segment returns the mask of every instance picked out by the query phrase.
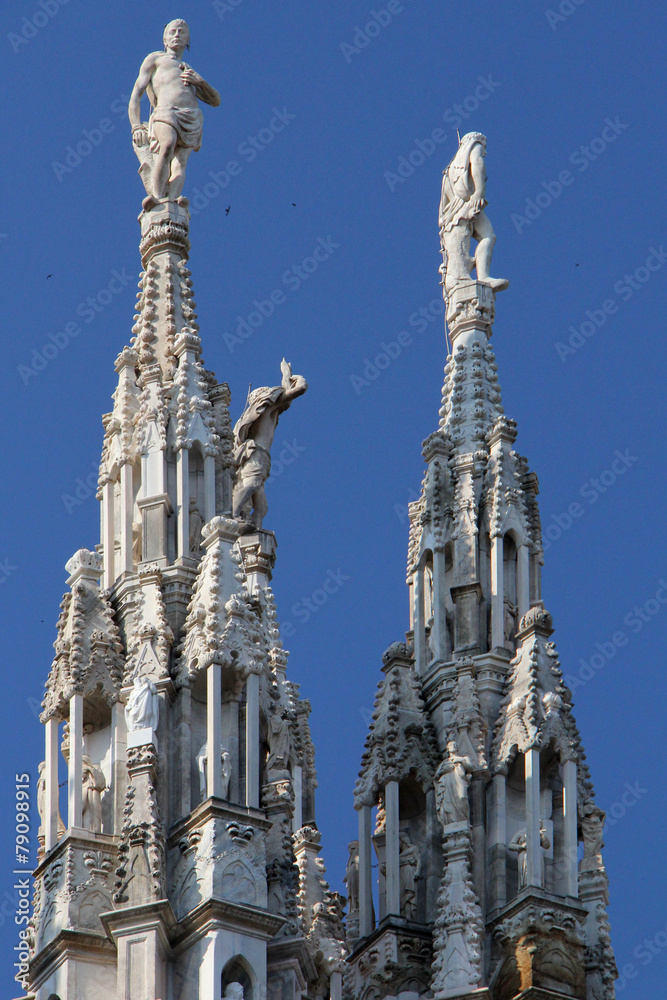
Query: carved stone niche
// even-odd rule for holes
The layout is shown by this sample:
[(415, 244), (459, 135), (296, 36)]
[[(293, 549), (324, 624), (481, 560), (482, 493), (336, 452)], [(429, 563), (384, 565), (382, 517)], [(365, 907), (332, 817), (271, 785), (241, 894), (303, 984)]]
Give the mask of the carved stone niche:
[(351, 957), (352, 972), (345, 975), (353, 996), (372, 997), (381, 1000), (385, 997), (395, 997), (402, 993), (421, 996), (430, 992), (432, 953), (432, 939), (429, 933), (412, 932), (407, 934), (387, 929), (378, 937), (374, 937), (371, 944)]
[(553, 905), (550, 900), (534, 897), (529, 901), (523, 900), (519, 907), (507, 908), (506, 915), (497, 922), (493, 931), (493, 953), (491, 986), (495, 1000), (512, 1000), (519, 995), (527, 1000), (559, 1000), (565, 996), (582, 1000), (586, 997), (584, 924), (585, 912), (577, 907)]
[(101, 834), (86, 836), (83, 832), (65, 835), (35, 871), (34, 898), (35, 952), (39, 952), (62, 931), (74, 929), (107, 938), (99, 918), (100, 914), (112, 908), (112, 889), (117, 849), (112, 837)]

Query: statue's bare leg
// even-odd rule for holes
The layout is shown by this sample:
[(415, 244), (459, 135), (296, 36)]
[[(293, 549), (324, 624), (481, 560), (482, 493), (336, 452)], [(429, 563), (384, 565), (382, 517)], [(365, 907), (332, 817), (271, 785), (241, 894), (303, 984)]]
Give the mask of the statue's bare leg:
[(490, 221), (484, 212), (479, 212), (474, 219), (473, 237), (478, 241), (475, 257), (475, 262), (478, 281), (491, 285), (494, 291), (499, 291), (508, 287), (509, 279), (494, 279), (490, 277), (490, 268), (493, 251), (496, 241), (496, 236)]
[(168, 188), (168, 193), (169, 199), (174, 201), (180, 196), (184, 186), (187, 161), (192, 150), (190, 147), (178, 147), (172, 160)]
[(251, 519), (252, 523), (259, 529), (262, 529), (263, 520), (268, 511), (268, 505), (263, 484), (255, 493), (254, 497), (253, 512)]
[(254, 485), (246, 485), (241, 483), (236, 486), (233, 496), (233, 517), (237, 518), (241, 518), (246, 507), (251, 501), (256, 488)]
[(163, 199), (167, 198), (169, 177), (178, 139), (177, 133), (171, 126), (161, 122), (156, 122), (153, 126), (153, 133), (159, 145), (159, 150), (154, 163), (152, 184), (153, 188), (153, 194), (156, 199)]

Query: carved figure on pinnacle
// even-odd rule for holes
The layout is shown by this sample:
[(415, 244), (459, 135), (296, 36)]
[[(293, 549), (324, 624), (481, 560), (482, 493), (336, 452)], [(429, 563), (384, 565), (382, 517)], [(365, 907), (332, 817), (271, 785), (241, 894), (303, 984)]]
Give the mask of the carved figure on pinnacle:
[[(166, 25), (163, 36), (164, 50), (151, 53), (144, 59), (131, 95), (128, 112), (132, 130), (133, 148), (140, 162), (139, 172), (147, 192), (143, 205), (146, 210), (163, 201), (181, 200), (187, 162), (191, 152), (201, 149), (203, 118), (199, 100), (217, 108), (220, 103), (220, 94), (183, 60), (183, 53), (190, 43), (190, 33), (187, 22), (177, 18)], [(152, 109), (148, 123), (141, 121), (141, 99), (144, 94), (148, 96)]]
[(308, 383), (304, 377), (292, 374), (291, 365), (283, 359), (281, 364), (282, 382), (280, 386), (258, 388), (249, 393), (245, 409), (234, 429), (235, 446), (234, 455), (238, 470), (237, 479), (233, 497), (233, 517), (247, 522), (248, 530), (260, 529), (268, 509), (264, 485), (270, 474), (271, 464), (270, 452), (280, 414), (287, 410), (294, 399), (307, 391)]
[[(495, 279), (490, 277), (490, 266), (496, 238), (492, 225), (484, 211), (486, 204), (486, 173), (484, 161), (487, 141), (482, 133), (472, 132), (467, 134), (460, 140), (459, 149), (443, 174), (439, 215), (439, 222), (443, 260), (442, 270), (446, 297), (460, 284), (469, 281), (472, 270), (476, 266), (477, 281), (489, 285), (495, 292), (509, 287), (508, 279)], [(478, 241), (474, 259), (470, 255), (470, 237)]]

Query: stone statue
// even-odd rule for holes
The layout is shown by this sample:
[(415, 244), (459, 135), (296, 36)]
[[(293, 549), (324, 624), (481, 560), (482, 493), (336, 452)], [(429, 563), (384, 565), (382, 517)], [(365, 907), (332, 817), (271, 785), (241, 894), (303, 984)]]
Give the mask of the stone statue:
[(603, 834), (605, 812), (592, 802), (587, 802), (580, 817), (580, 824), (584, 847), (584, 858), (596, 858), (601, 852), (604, 845)]
[(226, 986), (223, 1000), (244, 1000), (244, 990), (242, 985), (237, 982), (232, 982)]
[[(45, 776), (46, 762), (42, 761), (38, 766), (37, 797), (37, 807), (40, 820), (40, 826), (38, 832), (38, 836), (44, 836), (49, 819), (47, 811), (46, 794), (46, 778)], [(57, 833), (58, 839), (65, 831), (65, 827), (58, 809), (57, 822)]]
[(349, 856), (344, 879), (347, 888), (348, 906), (348, 914), (358, 913), (359, 907), (359, 844), (356, 839), (348, 844)]
[(453, 823), (466, 822), (469, 817), (468, 787), (470, 783), (473, 766), (471, 760), (465, 756), (461, 756), (456, 753), (456, 743), (452, 740), (447, 743), (447, 755), (436, 771), (435, 780), (436, 809), (439, 821), (443, 827)]
[(516, 622), (517, 608), (507, 596), (504, 597), (504, 638), (508, 643), (514, 638), (516, 630)]
[(191, 555), (199, 556), (201, 553), (201, 534), (204, 523), (204, 520), (197, 507), (197, 502), (195, 497), (190, 497), (189, 506), (189, 547)]
[[(197, 757), (197, 762), (200, 778), (200, 789), (201, 801), (205, 801), (208, 796), (207, 787), (207, 770), (208, 754), (207, 743), (204, 743)], [(230, 782), (232, 770), (231, 755), (228, 750), (221, 746), (221, 751), (222, 799), (228, 799)]]
[(132, 527), (132, 555), (133, 563), (138, 565), (142, 560), (143, 556), (142, 547), (142, 526), (140, 522), (133, 522)]
[[(518, 887), (519, 891), (527, 886), (527, 858), (526, 849), (527, 841), (526, 828), (522, 828), (516, 834), (508, 846), (508, 850), (518, 855), (518, 864), (519, 880)], [(543, 888), (545, 883), (545, 851), (549, 849), (551, 845), (544, 824), (540, 820), (540, 857), (541, 861), (540, 884)]]
[[(174, 201), (180, 198), (185, 179), (186, 164), (191, 152), (201, 148), (203, 116), (198, 99), (216, 108), (220, 103), (220, 94), (212, 87), (182, 59), (184, 50), (189, 47), (190, 37), (189, 27), (183, 19), (176, 19), (167, 24), (163, 35), (164, 51), (151, 52), (143, 62), (133, 89), (128, 110), (132, 131), (133, 146), (140, 162), (139, 172), (147, 192), (143, 203), (145, 210), (163, 201)], [(147, 93), (152, 109), (149, 122), (141, 122), (141, 97)]]
[(100, 768), (94, 764), (89, 756), (84, 754), (82, 758), (83, 766), (82, 771), (83, 785), (82, 808), (82, 819), (83, 827), (93, 833), (102, 833), (102, 813), (101, 794), (106, 788), (106, 779)]
[(146, 728), (156, 730), (159, 722), (159, 697), (155, 684), (145, 675), (140, 675), (135, 678), (133, 688), (125, 708), (125, 715), (128, 731), (133, 732)]
[[(264, 488), (271, 469), (270, 451), (279, 417), (291, 404), (292, 400), (306, 392), (308, 384), (304, 377), (292, 375), (291, 365), (283, 359), (281, 369), (283, 377), (281, 386), (257, 388), (249, 394), (245, 410), (234, 428), (235, 446), (234, 457), (238, 467), (238, 475), (233, 498), (233, 517), (249, 521), (250, 528), (261, 528), (268, 509)], [(251, 504), (253, 514), (249, 518)]]
[(275, 714), (269, 720), (267, 739), (269, 751), (266, 766), (267, 775), (271, 781), (279, 776), (283, 776), (288, 772), (291, 749), (291, 737), (287, 712), (281, 715)]
[[(496, 292), (508, 287), (509, 281), (505, 279), (494, 279), (490, 277), (490, 266), (496, 238), (492, 225), (483, 210), (486, 205), (486, 174), (484, 160), (486, 153), (486, 137), (476, 132), (467, 133), (460, 141), (459, 148), (443, 175), (439, 219), (442, 248), (445, 292), (449, 295), (460, 282), (469, 281), (472, 268), (476, 267), (478, 281), (489, 285)], [(472, 236), (478, 243), (474, 259), (470, 257), (470, 240)]]
[(416, 918), (416, 880), (420, 873), (421, 867), (420, 859), (416, 848), (405, 833), (401, 833), (399, 843), (399, 872), (402, 915), (411, 920)]

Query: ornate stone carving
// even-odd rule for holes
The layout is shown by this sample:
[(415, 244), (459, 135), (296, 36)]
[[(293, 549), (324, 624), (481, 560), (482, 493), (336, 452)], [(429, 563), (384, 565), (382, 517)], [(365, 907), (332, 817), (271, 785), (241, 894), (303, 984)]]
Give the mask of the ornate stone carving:
[(133, 732), (143, 729), (157, 730), (159, 718), (159, 697), (154, 683), (145, 675), (141, 674), (135, 679), (131, 694), (125, 707), (125, 714), (128, 732)]
[(436, 1000), (475, 991), (481, 983), (482, 977), (482, 948), (483, 922), (481, 910), (474, 890), (471, 872), (472, 848), (469, 831), (459, 830), (444, 835), (444, 871), (438, 901), (438, 915), (435, 922), (432, 990)]

